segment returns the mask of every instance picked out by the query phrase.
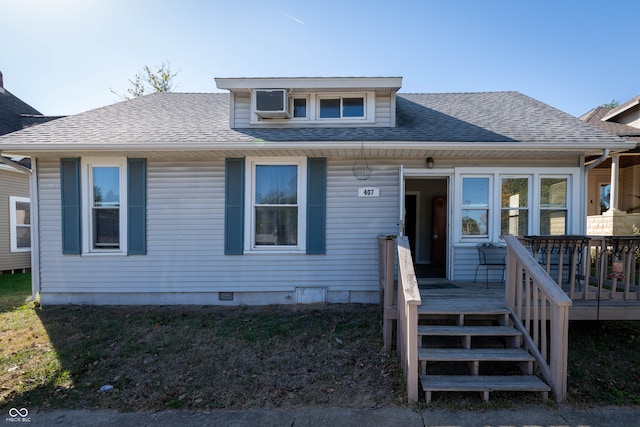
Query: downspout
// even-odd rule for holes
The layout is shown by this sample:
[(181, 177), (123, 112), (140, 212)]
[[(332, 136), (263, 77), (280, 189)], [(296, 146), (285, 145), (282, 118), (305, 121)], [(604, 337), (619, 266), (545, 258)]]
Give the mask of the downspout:
[(30, 201), (31, 223), (31, 263), (32, 285), (32, 293), (31, 297), (27, 299), (27, 302), (35, 301), (40, 291), (40, 258), (39, 235), (39, 206), (37, 170), (37, 162), (35, 157), (31, 157), (30, 184)]
[(585, 166), (585, 173), (587, 173), (592, 169), (597, 166), (601, 164), (608, 158), (609, 154), (609, 148), (604, 148), (603, 151), (602, 155), (597, 159), (588, 165)]

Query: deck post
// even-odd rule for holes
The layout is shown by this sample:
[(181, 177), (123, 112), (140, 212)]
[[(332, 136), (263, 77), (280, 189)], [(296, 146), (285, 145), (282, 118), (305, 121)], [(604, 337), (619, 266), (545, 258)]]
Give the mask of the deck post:
[(553, 380), (551, 386), (557, 401), (561, 402), (565, 400), (567, 395), (568, 348), (568, 337), (569, 313), (566, 306), (552, 305), (551, 323), (552, 328), (550, 347), (551, 349), (549, 366)]
[(395, 239), (391, 236), (378, 236), (379, 262), (379, 273), (381, 297), (381, 302), (383, 313), (383, 341), (385, 351), (389, 352), (392, 347), (393, 321), (398, 318), (397, 307), (394, 303), (394, 272), (395, 250)]

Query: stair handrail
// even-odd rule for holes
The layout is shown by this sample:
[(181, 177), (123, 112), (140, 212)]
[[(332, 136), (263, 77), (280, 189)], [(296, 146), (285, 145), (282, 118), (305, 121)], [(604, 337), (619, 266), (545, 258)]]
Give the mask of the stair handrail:
[(406, 381), (408, 402), (418, 402), (418, 386), (419, 378), (417, 333), (418, 321), (418, 308), (422, 303), (407, 236), (397, 236), (398, 265), (398, 301), (397, 338), (397, 348)]
[[(562, 290), (545, 270), (534, 258), (532, 253), (514, 236), (503, 236), (507, 246), (507, 262), (505, 288), (505, 303), (511, 312), (515, 327), (522, 332), (526, 349), (535, 357), (542, 376), (548, 382), (557, 401), (561, 402), (566, 399), (567, 389), (568, 341), (569, 311), (572, 301)], [(547, 319), (550, 323), (547, 338)]]

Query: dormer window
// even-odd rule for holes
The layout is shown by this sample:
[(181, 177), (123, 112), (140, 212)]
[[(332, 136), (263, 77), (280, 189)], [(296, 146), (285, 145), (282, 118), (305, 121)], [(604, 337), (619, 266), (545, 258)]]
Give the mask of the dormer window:
[(293, 107), (292, 109), (293, 113), (292, 115), (294, 119), (307, 119), (308, 117), (307, 97), (293, 97), (292, 100)]
[(231, 91), (230, 106), (230, 128), (290, 128), (339, 127), (396, 127), (396, 92), (401, 86), (402, 79), (398, 77), (342, 77), (288, 78), (216, 78), (216, 83), (219, 89), (225, 89)]
[(319, 97), (319, 119), (341, 119), (345, 118), (349, 119), (365, 117), (365, 99), (363, 95), (358, 97)]

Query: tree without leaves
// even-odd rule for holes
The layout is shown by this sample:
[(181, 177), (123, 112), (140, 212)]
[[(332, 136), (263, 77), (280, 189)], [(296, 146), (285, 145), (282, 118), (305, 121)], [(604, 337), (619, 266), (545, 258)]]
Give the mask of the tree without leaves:
[(142, 72), (136, 74), (133, 80), (129, 79), (131, 86), (124, 95), (120, 95), (111, 88), (111, 92), (124, 99), (130, 99), (144, 95), (148, 93), (159, 92), (172, 92), (175, 87), (173, 79), (179, 72), (172, 72), (169, 61), (163, 61), (161, 65), (152, 67), (145, 65)]

